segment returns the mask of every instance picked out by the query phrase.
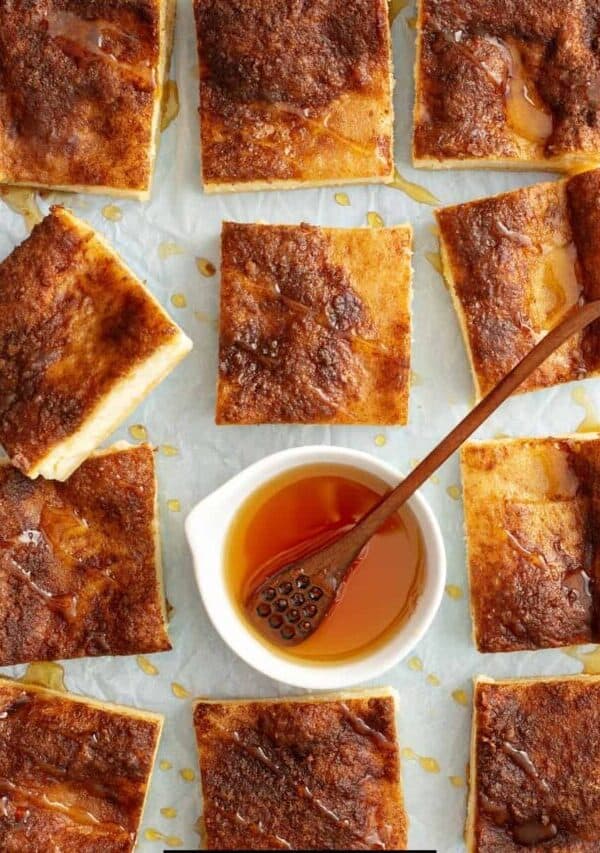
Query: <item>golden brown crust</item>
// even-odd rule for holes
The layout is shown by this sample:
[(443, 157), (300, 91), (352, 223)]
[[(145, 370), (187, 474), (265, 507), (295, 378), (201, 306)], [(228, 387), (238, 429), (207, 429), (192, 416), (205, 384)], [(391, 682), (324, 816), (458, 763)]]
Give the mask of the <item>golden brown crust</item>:
[(412, 232), (407, 226), (385, 229), (325, 229), (308, 226), (276, 226), (224, 223), (222, 239), (222, 264), (219, 379), (217, 423), (405, 423), (407, 419), (410, 364), (410, 251)]
[(132, 371), (141, 366), (161, 347), (178, 338), (179, 330), (161, 310), (138, 280), (96, 238), (92, 230), (66, 213), (62, 208), (56, 208), (0, 266), (0, 440), (15, 465), (27, 473), (55, 447), (73, 435), (90, 418), (109, 392)]
[(116, 190), (147, 191), (150, 185), (153, 153), (153, 119), (161, 84), (161, 0), (3, 0), (0, 4), (0, 182), (66, 187), (111, 188)]
[(476, 785), (470, 816), (472, 840), (469, 853), (519, 853), (525, 849), (538, 853), (550, 850), (554, 853), (596, 853), (600, 843), (600, 678), (561, 678), (488, 683), (484, 680), (476, 684), (474, 700), (474, 751), (471, 757)]
[(462, 468), (471, 604), (476, 646), (483, 652), (513, 651), (570, 645), (600, 640), (596, 580), (599, 576), (600, 558), (596, 532), (600, 523), (600, 437), (569, 437), (504, 440), (470, 443), (462, 450)]
[[(571, 307), (581, 301), (597, 298), (600, 291), (598, 267), (600, 232), (600, 170), (583, 173), (566, 181), (541, 184), (437, 211), (444, 267), (462, 322), (473, 369), (478, 396), (484, 396), (535, 344), (545, 333), (558, 324)], [(600, 345), (598, 324), (593, 324), (585, 333), (573, 337), (545, 362), (520, 388), (520, 393), (600, 373)]]
[(66, 483), (28, 479), (9, 464), (0, 465), (0, 665), (98, 655), (118, 655), (160, 651), (171, 649), (164, 621), (160, 569), (157, 551), (155, 508), (156, 492), (153, 452), (148, 445), (102, 453), (87, 460)]
[(600, 12), (596, 0), (511, 0), (502, 4), (494, 0), (420, 0), (419, 33), (419, 58), (417, 64), (417, 96), (415, 109), (414, 158), (426, 165), (443, 165), (443, 161), (476, 165), (535, 162), (539, 165), (568, 170), (578, 158), (600, 160)]
[(126, 710), (91, 704), (27, 685), (2, 679), (0, 685), (0, 845), (3, 850), (37, 851), (56, 849), (69, 853), (130, 853), (134, 846), (161, 728), (160, 718), (155, 716), (129, 715)]
[(364, 179), (391, 180), (393, 167), (390, 35), (386, 0), (313, 0), (305, 2), (282, 0), (195, 0), (200, 65), (203, 178), (207, 188), (217, 189), (235, 185), (242, 189), (275, 182), (314, 183)]
[(336, 701), (327, 697), (295, 701), (283, 700), (256, 702), (196, 702), (194, 720), (199, 751), (204, 803), (204, 822), (208, 849), (376, 849), (403, 849), (406, 844), (407, 823), (401, 795), (393, 697), (368, 695)]

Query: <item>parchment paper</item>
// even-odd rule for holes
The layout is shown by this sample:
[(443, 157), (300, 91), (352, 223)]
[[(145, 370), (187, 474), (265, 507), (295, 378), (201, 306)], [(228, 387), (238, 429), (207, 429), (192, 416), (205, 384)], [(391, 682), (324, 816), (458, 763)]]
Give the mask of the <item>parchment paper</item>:
[[(195, 350), (112, 438), (131, 440), (127, 427), (143, 423), (153, 444), (178, 447), (179, 456), (157, 455), (167, 595), (175, 610), (171, 622), (173, 652), (151, 656), (159, 675), (145, 675), (133, 657), (89, 659), (65, 663), (67, 687), (74, 692), (162, 712), (167, 718), (158, 760), (172, 762), (171, 770), (156, 769), (137, 849), (146, 853), (162, 849), (164, 842), (145, 840), (144, 831), (150, 827), (180, 839), (183, 847), (198, 847), (195, 824), (202, 810), (197, 778), (189, 783), (179, 773), (184, 768), (197, 769), (190, 700), (175, 698), (170, 685), (180, 683), (194, 696), (225, 697), (279, 696), (299, 692), (257, 674), (234, 656), (215, 633), (201, 605), (183, 532), (184, 516), (196, 502), (247, 465), (276, 450), (305, 444), (332, 443), (365, 450), (407, 471), (473, 404), (473, 387), (457, 321), (442, 280), (424, 255), (437, 250), (431, 207), (418, 204), (396, 189), (381, 187), (345, 187), (352, 205), (343, 208), (335, 202), (333, 189), (204, 197), (199, 179), (198, 76), (191, 0), (179, 0), (177, 31), (171, 76), (177, 78), (182, 108), (177, 119), (163, 135), (152, 201), (146, 205), (90, 196), (67, 195), (63, 202), (104, 234), (193, 339)], [(218, 275), (203, 278), (196, 266), (196, 258), (206, 258), (218, 265), (220, 224), (222, 219), (345, 226), (366, 225), (367, 211), (377, 211), (387, 224), (411, 222), (415, 228), (413, 384), (408, 428), (268, 427), (216, 428), (213, 421), (217, 351)], [(439, 773), (426, 772), (417, 760), (403, 760), (402, 776), (410, 822), (410, 847), (436, 848), (442, 853), (463, 851), (470, 708), (454, 700), (453, 691), (464, 690), (470, 702), (472, 677), (479, 672), (498, 677), (578, 671), (582, 666), (561, 651), (481, 656), (473, 650), (468, 611), (462, 505), (446, 491), (459, 483), (458, 461), (453, 458), (423, 490), (440, 521), (448, 555), (448, 582), (463, 591), (460, 600), (446, 595), (434, 625), (416, 651), (411, 667), (405, 660), (379, 682), (397, 687), (401, 696), (400, 729), (402, 747), (438, 761)], [(410, 5), (394, 20), (393, 31), (396, 78), (396, 161), (402, 175), (430, 189), (444, 205), (512, 189), (545, 177), (527, 173), (413, 171), (409, 166), (415, 31), (407, 22), (416, 12)], [(585, 414), (571, 399), (572, 385), (511, 399), (479, 434), (542, 435), (575, 429)], [(28, 233), (22, 218), (0, 203), (0, 258), (6, 256)], [(117, 204), (124, 216), (116, 223), (101, 215), (106, 204)], [(600, 381), (586, 382), (588, 397), (600, 405)], [(182, 252), (162, 259), (158, 247), (172, 242)], [(170, 301), (174, 294), (184, 294), (188, 307), (176, 309)], [(159, 813), (164, 806), (177, 808), (177, 817), (169, 820)], [(168, 509), (170, 499), (180, 501), (180, 512)], [(56, 197), (39, 201), (44, 212)], [(20, 675), (23, 667), (8, 670), (3, 674)]]

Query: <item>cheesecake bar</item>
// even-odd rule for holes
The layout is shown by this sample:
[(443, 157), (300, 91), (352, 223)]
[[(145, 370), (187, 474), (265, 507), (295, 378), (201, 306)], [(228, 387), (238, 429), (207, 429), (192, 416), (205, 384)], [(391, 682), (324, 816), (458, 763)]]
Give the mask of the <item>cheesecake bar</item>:
[(600, 521), (600, 437), (594, 433), (550, 438), (503, 439), (469, 443), (463, 448), (461, 460), (471, 604), (475, 644), (481, 652), (502, 652), (563, 646), (600, 641), (597, 583), (600, 567), (596, 532)]
[(163, 720), (160, 715), (55, 691), (6, 679), (0, 679), (0, 848), (4, 851), (63, 851), (71, 853), (133, 853), (158, 746)]
[(308, 4), (299, 0), (254, 0), (250, 3), (233, 0), (194, 0), (199, 53), (202, 174), (206, 193), (364, 182), (391, 182), (393, 175), (393, 128), (391, 43), (387, 0), (313, 0)]
[(395, 721), (395, 693), (388, 688), (339, 694), (255, 701), (197, 701), (194, 706), (194, 723), (199, 753), (204, 809), (202, 824), (206, 849), (236, 850), (247, 849), (405, 849), (407, 838), (407, 823), (400, 784), (399, 754)]
[(587, 676), (560, 676), (496, 681), (481, 677), (475, 681), (470, 770), (470, 787), (467, 829), (467, 853), (517, 853), (526, 849), (538, 853), (591, 853), (600, 847), (600, 678)]
[(61, 207), (55, 207), (31, 235), (0, 264), (0, 441), (14, 465), (28, 476), (65, 480), (191, 349), (191, 343), (145, 287), (98, 234)]
[(224, 424), (290, 423), (403, 424), (407, 423), (410, 374), (411, 227), (407, 226), (384, 228), (333, 229), (308, 226), (276, 226), (225, 222), (222, 234), (220, 343), (217, 423)]
[[(546, 333), (558, 324), (573, 307), (600, 297), (600, 170), (592, 170), (559, 182), (538, 184), (493, 197), (481, 199), (437, 211), (443, 267), (462, 328), (473, 371), (477, 399), (485, 396)], [(600, 326), (596, 323), (570, 339), (545, 361), (520, 388), (520, 393), (600, 374)]]
[(163, 586), (153, 449), (146, 445), (133, 447), (123, 443), (93, 455), (64, 483), (39, 479), (33, 482), (7, 462), (0, 462), (0, 667), (27, 662), (104, 655), (127, 655), (170, 650)]
[(503, 3), (487, 0), (419, 0), (413, 152), (415, 166), (434, 168), (480, 167), (484, 168), (541, 169), (565, 172), (600, 164), (600, 41), (598, 37), (598, 6), (596, 0), (513, 0)]
[(148, 199), (157, 150), (162, 92), (170, 54), (175, 10), (175, 0), (129, 0), (125, 3), (108, 0), (12, 0), (0, 3), (0, 184), (24, 185), (72, 191), (102, 193)]

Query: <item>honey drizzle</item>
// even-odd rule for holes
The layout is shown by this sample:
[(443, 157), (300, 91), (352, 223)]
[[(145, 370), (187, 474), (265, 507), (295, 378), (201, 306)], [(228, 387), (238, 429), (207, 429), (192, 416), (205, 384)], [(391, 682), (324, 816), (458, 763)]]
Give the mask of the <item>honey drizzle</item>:
[(18, 680), (25, 684), (32, 684), (44, 687), (55, 691), (66, 692), (67, 690), (64, 680), (64, 670), (62, 666), (55, 662), (34, 662), (28, 664), (24, 673)]
[(415, 183), (409, 181), (401, 175), (397, 168), (394, 168), (394, 180), (384, 185), (386, 186), (401, 191), (416, 202), (433, 206), (439, 204), (439, 199), (435, 196), (427, 189)]
[(24, 218), (27, 229), (30, 231), (43, 220), (43, 216), (36, 200), (36, 196), (34, 190), (16, 187), (0, 187), (0, 199), (12, 210)]
[(582, 672), (587, 675), (600, 675), (600, 646), (596, 646), (596, 648), (588, 652), (583, 652), (576, 646), (563, 649), (563, 653), (570, 657), (575, 659), (581, 663), (583, 667)]
[(176, 80), (168, 80), (164, 83), (161, 104), (160, 131), (164, 132), (178, 116), (180, 109), (179, 94)]
[(355, 733), (371, 739), (380, 747), (386, 750), (394, 750), (395, 746), (383, 733), (371, 727), (360, 717), (352, 712), (346, 703), (342, 702), (340, 706), (344, 717), (350, 724)]
[(515, 134), (528, 141), (540, 145), (544, 144), (553, 132), (553, 116), (547, 109), (532, 83), (527, 77), (519, 49), (515, 44), (508, 42), (506, 46), (510, 56), (508, 85), (506, 95), (506, 110), (508, 123)]

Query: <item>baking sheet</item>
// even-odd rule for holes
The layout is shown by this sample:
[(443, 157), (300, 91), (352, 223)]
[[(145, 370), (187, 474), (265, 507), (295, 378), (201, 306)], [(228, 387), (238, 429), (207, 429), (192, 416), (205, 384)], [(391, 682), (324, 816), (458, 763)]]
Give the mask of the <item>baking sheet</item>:
[[(152, 201), (146, 205), (100, 197), (67, 195), (63, 202), (105, 235), (194, 341), (195, 350), (113, 437), (132, 440), (128, 427), (143, 423), (151, 443), (177, 447), (177, 456), (157, 455), (166, 586), (174, 611), (170, 626), (174, 651), (150, 657), (159, 674), (145, 675), (134, 658), (90, 659), (64, 663), (66, 685), (74, 692), (162, 712), (167, 718), (158, 759), (171, 769), (156, 768), (137, 848), (146, 853), (167, 847), (165, 840), (147, 841), (144, 831), (154, 829), (186, 848), (199, 846), (195, 825), (201, 812), (190, 700), (175, 697), (171, 685), (179, 684), (196, 697), (260, 697), (302, 693), (257, 674), (234, 656), (213, 630), (199, 600), (183, 529), (185, 515), (197, 501), (247, 465), (280, 448), (331, 442), (367, 451), (406, 471), (466, 413), (473, 401), (473, 387), (457, 323), (448, 293), (425, 253), (437, 251), (431, 206), (416, 203), (397, 189), (382, 187), (345, 187), (351, 206), (337, 205), (334, 189), (204, 197), (199, 181), (198, 76), (191, 0), (179, 0), (176, 39), (171, 76), (177, 79), (181, 104), (179, 116), (163, 135)], [(196, 258), (207, 258), (218, 267), (220, 223), (222, 219), (345, 226), (365, 225), (368, 211), (377, 211), (387, 224), (411, 222), (415, 230), (413, 384), (408, 428), (280, 427), (216, 428), (213, 421), (217, 351), (218, 276), (204, 277), (197, 268)], [(400, 694), (400, 745), (435, 762), (404, 759), (402, 771), (412, 848), (435, 848), (442, 853), (463, 851), (470, 707), (471, 679), (478, 672), (496, 677), (577, 672), (582, 665), (561, 651), (480, 656), (471, 645), (458, 465), (456, 457), (422, 490), (439, 518), (447, 549), (448, 583), (460, 589), (460, 599), (446, 595), (436, 621), (409, 661), (402, 662), (378, 683), (396, 686)], [(403, 176), (429, 189), (445, 205), (507, 190), (544, 178), (532, 173), (452, 172), (413, 171), (409, 166), (415, 32), (409, 22), (416, 10), (409, 4), (392, 24), (396, 75), (396, 162)], [(572, 398), (574, 383), (511, 400), (480, 431), (479, 436), (552, 434), (576, 429), (586, 413)], [(23, 218), (0, 203), (0, 257), (4, 257), (27, 233)], [(600, 406), (600, 380), (588, 380), (584, 386), (590, 406)], [(122, 213), (120, 221), (107, 220), (101, 210), (115, 203)], [(177, 309), (170, 300), (183, 293), (187, 307)], [(178, 816), (168, 820), (159, 809), (175, 807)], [(58, 197), (38, 200), (43, 212)], [(16, 667), (3, 674), (20, 675), (24, 667)]]

